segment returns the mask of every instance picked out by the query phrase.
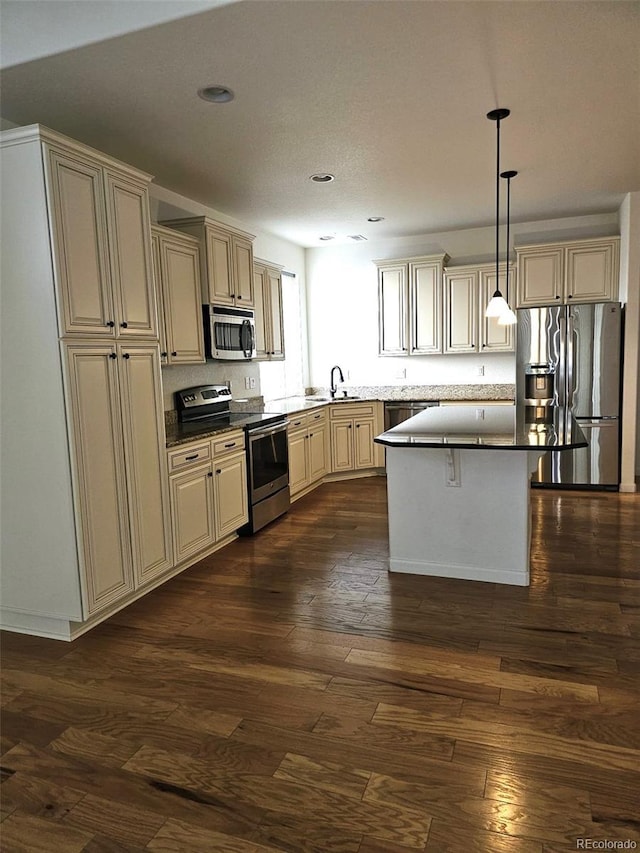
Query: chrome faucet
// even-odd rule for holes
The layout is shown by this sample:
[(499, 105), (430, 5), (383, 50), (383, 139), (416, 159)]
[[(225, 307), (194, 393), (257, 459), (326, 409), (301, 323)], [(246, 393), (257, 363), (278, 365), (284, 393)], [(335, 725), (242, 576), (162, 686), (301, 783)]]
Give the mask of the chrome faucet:
[(339, 377), (339, 381), (343, 383), (344, 379), (343, 373), (340, 366), (336, 365), (331, 369), (330, 380), (330, 394), (331, 398), (335, 398), (337, 390), (334, 380), (334, 371), (338, 370)]

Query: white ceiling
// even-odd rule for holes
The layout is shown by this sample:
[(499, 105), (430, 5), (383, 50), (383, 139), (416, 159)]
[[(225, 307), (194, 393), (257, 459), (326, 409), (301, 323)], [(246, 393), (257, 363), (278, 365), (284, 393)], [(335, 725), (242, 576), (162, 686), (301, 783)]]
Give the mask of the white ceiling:
[[(18, 124), (42, 123), (153, 173), (160, 184), (237, 219), (305, 246), (317, 246), (320, 235), (335, 234), (337, 243), (357, 233), (370, 238), (403, 236), (493, 224), (495, 216), (495, 125), (484, 117), (495, 106), (511, 108), (512, 115), (502, 123), (502, 168), (519, 170), (512, 184), (512, 218), (514, 222), (615, 211), (628, 191), (640, 190), (640, 2), (505, 2), (477, 0), (244, 0), (240, 2), (106, 2), (102, 0), (3, 2), (1, 23), (12, 50), (3, 45), (3, 65), (52, 50), (62, 7), (83, 8), (75, 31), (65, 8), (65, 37), (58, 50), (89, 40), (93, 43), (3, 69), (1, 116)], [(210, 104), (196, 97), (197, 88), (218, 83), (232, 88), (237, 98), (230, 104)], [(337, 176), (333, 184), (310, 183), (309, 175), (325, 171)], [(131, 19), (113, 20), (113, 7), (130, 7)], [(126, 27), (136, 31), (95, 42)], [(386, 217), (376, 225), (366, 222), (373, 215)], [(188, 16), (157, 24), (181, 11)]]

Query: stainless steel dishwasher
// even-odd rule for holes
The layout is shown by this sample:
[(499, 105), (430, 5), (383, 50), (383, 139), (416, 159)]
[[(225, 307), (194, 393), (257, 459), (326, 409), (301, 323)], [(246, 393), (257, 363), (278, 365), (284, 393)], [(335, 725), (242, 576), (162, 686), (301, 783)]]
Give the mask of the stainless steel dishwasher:
[(440, 405), (438, 401), (395, 401), (384, 403), (384, 425), (385, 431), (412, 417), (427, 408)]

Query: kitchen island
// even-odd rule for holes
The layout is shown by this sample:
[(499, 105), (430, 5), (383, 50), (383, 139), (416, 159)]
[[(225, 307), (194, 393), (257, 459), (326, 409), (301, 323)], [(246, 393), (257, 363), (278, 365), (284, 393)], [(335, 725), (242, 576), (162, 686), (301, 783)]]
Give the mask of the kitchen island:
[(588, 445), (578, 423), (565, 411), (557, 409), (540, 422), (527, 423), (525, 411), (508, 404), (488, 407), (468, 406), (429, 408), (378, 436), (375, 441), (386, 447), (387, 486), (389, 519), (390, 571), (485, 581), (525, 586), (529, 584), (529, 559), (531, 523), (530, 478), (542, 454), (549, 451), (556, 453)]

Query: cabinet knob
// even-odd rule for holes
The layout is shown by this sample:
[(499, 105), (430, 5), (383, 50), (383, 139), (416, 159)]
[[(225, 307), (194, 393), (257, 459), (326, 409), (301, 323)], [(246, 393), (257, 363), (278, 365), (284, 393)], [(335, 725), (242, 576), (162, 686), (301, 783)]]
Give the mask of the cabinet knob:
[(123, 358), (128, 360), (130, 358), (130, 354), (128, 353), (124, 353), (123, 356)]
[(117, 357), (116, 353), (113, 353), (113, 352), (109, 354), (109, 358), (112, 359), (116, 359)]
[(350, 428), (351, 430), (352, 426), (350, 423), (348, 426), (349, 430)]
[(119, 324), (123, 328), (128, 328), (128, 324), (126, 321)]
[(207, 474), (208, 477), (211, 478), (213, 477), (213, 474), (210, 470)]
[(105, 325), (108, 327), (112, 328), (115, 326), (115, 322), (111, 320), (112, 321), (107, 321)]
[(559, 297), (561, 296), (557, 295), (556, 294), (555, 299), (559, 300), (561, 298)]
[(240, 295), (239, 294), (236, 298), (239, 300), (241, 300), (243, 297)]
[(360, 428), (360, 424), (356, 424), (356, 428)]
[[(568, 298), (570, 299), (574, 297), (573, 296), (572, 294), (568, 294)], [(555, 297), (558, 298), (560, 297)]]
[(160, 354), (162, 358), (166, 358), (168, 355), (169, 354), (165, 351), (166, 352), (161, 352)]
[(216, 469), (216, 474), (218, 475), (222, 473), (222, 469)]
[(176, 353), (175, 351), (171, 353), (172, 357), (176, 357), (177, 355), (177, 351)]

